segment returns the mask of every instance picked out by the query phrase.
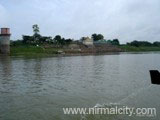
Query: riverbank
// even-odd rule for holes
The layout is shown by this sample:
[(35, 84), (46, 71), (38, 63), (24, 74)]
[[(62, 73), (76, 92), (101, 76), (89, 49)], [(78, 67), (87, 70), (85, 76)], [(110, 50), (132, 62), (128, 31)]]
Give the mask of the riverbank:
[(101, 54), (108, 54), (112, 53), (112, 54), (120, 52), (145, 52), (156, 51), (160, 51), (160, 47), (138, 47), (128, 46), (124, 45), (124, 46), (111, 47), (108, 49), (103, 50), (99, 48), (98, 49), (96, 52), (95, 48), (79, 49), (75, 49), (69, 48), (71, 49), (61, 48), (54, 48), (50, 47), (46, 48), (42, 46), (13, 46), (11, 47), (11, 51), (10, 56), (31, 56), (29, 57), (35, 56), (39, 57), (55, 56), (63, 55), (64, 56), (84, 55)]
[(128, 52), (145, 52), (156, 51), (160, 51), (160, 47), (155, 47), (149, 46), (151, 47), (143, 46), (137, 47), (133, 46), (124, 45), (120, 46), (119, 46), (123, 51)]
[(58, 54), (57, 52), (59, 49), (54, 48), (50, 48), (46, 49), (42, 47), (32, 46), (14, 46), (16, 47), (11, 47), (11, 51), (10, 56), (49, 56), (53, 55), (51, 56)]

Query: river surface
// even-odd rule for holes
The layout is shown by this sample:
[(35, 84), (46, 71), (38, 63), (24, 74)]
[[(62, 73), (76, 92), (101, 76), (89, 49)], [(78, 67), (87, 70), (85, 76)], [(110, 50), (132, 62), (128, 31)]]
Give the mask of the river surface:
[[(131, 120), (153, 120), (160, 120), (160, 86), (156, 85), (151, 85), (149, 70), (160, 70), (160, 53), (144, 53), (140, 54), (126, 54), (108, 55), (86, 56), (57, 57), (37, 58), (11, 57), (0, 57), (0, 120)], [(153, 117), (145, 116), (134, 116), (130, 117), (126, 115), (101, 115), (97, 116), (87, 115), (84, 116), (80, 115), (64, 115), (62, 108), (75, 107), (93, 107), (96, 105), (108, 105), (112, 103), (121, 106), (125, 105), (132, 107), (137, 107), (156, 108), (157, 115)]]

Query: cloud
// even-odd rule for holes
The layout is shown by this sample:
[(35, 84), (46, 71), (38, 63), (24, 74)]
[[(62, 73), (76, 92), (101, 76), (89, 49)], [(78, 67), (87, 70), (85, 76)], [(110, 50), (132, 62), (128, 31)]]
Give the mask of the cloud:
[[(26, 1), (16, 0), (11, 1), (9, 0), (2, 0), (0, 7), (0, 17), (1, 19), (0, 24), (4, 25), (8, 25), (11, 29), (12, 33), (12, 39), (16, 39), (21, 38), (21, 34), (32, 34), (32, 25), (37, 24), (40, 26), (41, 34), (44, 35), (54, 36), (58, 34), (62, 35), (63, 37), (70, 38), (78, 39), (83, 36), (91, 36), (92, 33), (102, 33), (105, 37), (107, 39), (119, 38), (122, 43), (129, 41), (135, 40), (143, 40), (154, 41), (159, 40), (160, 36), (158, 32), (159, 32), (160, 25), (158, 23), (160, 19), (160, 13), (159, 15), (160, 8), (159, 4), (160, 4), (159, 0), (111, 0), (113, 1), (107, 0), (47, 0), (24, 0)], [(7, 17), (5, 16), (7, 12)]]

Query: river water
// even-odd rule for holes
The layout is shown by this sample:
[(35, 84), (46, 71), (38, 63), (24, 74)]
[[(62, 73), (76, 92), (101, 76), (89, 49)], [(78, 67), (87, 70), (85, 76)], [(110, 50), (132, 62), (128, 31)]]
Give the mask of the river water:
[[(38, 58), (12, 57), (0, 57), (0, 120), (84, 120), (144, 120), (160, 120), (160, 86), (156, 85), (151, 85), (149, 70), (156, 69), (160, 71), (160, 53), (151, 53), (131, 54), (125, 53), (127, 54), (106, 55), (86, 56), (56, 57)], [(83, 116), (79, 115), (64, 115), (62, 108), (75, 107), (93, 107), (98, 104), (101, 105), (109, 105), (112, 104), (124, 105), (132, 107), (137, 107), (156, 108), (157, 114), (156, 116), (132, 116), (130, 117), (126, 115), (87, 115)]]

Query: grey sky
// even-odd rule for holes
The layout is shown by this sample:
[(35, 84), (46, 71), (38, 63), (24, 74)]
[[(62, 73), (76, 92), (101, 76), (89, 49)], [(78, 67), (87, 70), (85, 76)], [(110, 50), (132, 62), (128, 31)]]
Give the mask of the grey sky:
[(66, 38), (71, 38), (78, 39), (84, 36), (91, 36), (92, 33), (100, 33), (104, 35), (106, 39), (118, 38), (122, 44), (123, 43), (134, 40), (146, 40), (151, 42), (160, 40), (160, 0), (0, 0), (0, 27), (10, 27), (12, 34), (12, 39), (21, 39), (22, 34), (32, 35), (32, 24), (38, 24), (40, 28), (41, 35), (48, 35), (53, 37), (58, 34)]

